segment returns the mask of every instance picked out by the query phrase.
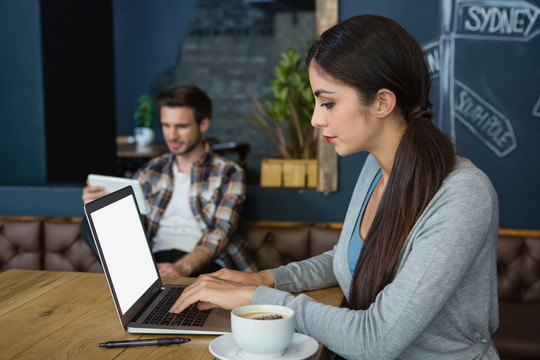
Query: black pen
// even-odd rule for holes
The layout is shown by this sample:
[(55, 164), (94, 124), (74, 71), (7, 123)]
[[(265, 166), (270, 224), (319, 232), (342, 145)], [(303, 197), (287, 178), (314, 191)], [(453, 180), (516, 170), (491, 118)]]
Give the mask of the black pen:
[(190, 341), (190, 338), (176, 337), (170, 337), (166, 338), (145, 339), (135, 340), (111, 341), (104, 343), (100, 343), (99, 346), (102, 347), (112, 348), (123, 347), (146, 346), (152, 346), (150, 345), (160, 346), (164, 346), (176, 344), (182, 344)]

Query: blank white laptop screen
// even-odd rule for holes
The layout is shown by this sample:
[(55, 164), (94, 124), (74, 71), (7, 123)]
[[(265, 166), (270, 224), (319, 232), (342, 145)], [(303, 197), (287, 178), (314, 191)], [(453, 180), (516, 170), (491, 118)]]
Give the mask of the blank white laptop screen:
[(100, 243), (105, 262), (108, 266), (109, 273), (117, 295), (121, 313), (125, 313), (159, 277), (151, 254), (149, 250), (144, 231), (132, 196), (128, 196), (92, 213), (92, 218)]

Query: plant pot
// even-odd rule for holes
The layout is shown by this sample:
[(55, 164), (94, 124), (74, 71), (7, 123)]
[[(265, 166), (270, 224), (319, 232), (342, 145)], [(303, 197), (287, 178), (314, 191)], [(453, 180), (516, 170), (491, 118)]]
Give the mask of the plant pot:
[(269, 159), (263, 159), (261, 163), (261, 172), (260, 187), (286, 187), (309, 188), (317, 188), (317, 178), (318, 174), (317, 167), (317, 159), (277, 159), (271, 158)]
[(154, 137), (154, 129), (144, 127), (134, 128), (134, 132), (136, 143), (137, 143), (137, 147), (145, 148), (149, 146), (153, 141)]

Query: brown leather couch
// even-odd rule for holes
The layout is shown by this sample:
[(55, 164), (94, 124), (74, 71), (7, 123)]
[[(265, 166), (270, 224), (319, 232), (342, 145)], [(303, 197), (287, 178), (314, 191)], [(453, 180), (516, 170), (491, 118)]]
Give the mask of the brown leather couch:
[[(44, 270), (102, 272), (101, 265), (80, 235), (80, 218), (76, 217), (63, 218), (55, 217), (20, 217), (0, 216), (0, 271), (11, 268), (39, 269)], [(341, 224), (324, 223), (256, 222), (247, 222), (242, 225), (239, 231), (248, 241), (248, 245), (255, 258), (258, 268), (262, 270), (279, 266), (290, 262), (304, 259), (319, 254), (332, 248), (339, 238)]]
[(274, 268), (288, 263), (294, 261), (302, 260), (320, 254), (333, 248), (339, 238), (341, 230), (341, 224), (331, 223), (310, 223), (288, 222), (271, 222), (257, 221), (255, 222), (245, 222), (241, 224), (239, 231), (248, 242), (248, 247), (254, 257), (259, 270)]
[(80, 218), (16, 217), (0, 217), (0, 271), (11, 268), (39, 269), (44, 270), (102, 272), (101, 265), (80, 235)]
[(499, 240), (497, 254), (497, 261), (500, 325), (494, 336), (495, 344), (502, 358), (507, 360), (516, 359), (540, 359), (540, 231), (530, 231), (508, 230), (500, 229), (499, 234)]
[[(500, 229), (497, 259), (499, 288), (500, 324), (498, 331), (494, 335), (495, 344), (503, 360), (527, 359), (540, 359), (540, 231), (525, 231)], [(81, 271), (102, 272), (101, 266), (81, 237), (79, 231), (80, 218), (0, 217), (0, 271), (11, 268), (22, 268), (67, 271)], [(239, 230), (244, 235), (260, 269), (272, 268), (293, 261), (298, 261), (331, 249), (338, 240), (342, 224), (327, 223), (265, 222), (243, 222)]]

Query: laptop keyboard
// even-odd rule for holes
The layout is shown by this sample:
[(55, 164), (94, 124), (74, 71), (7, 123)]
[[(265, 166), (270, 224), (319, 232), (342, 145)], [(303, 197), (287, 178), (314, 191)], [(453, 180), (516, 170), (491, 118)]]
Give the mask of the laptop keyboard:
[(191, 305), (181, 313), (177, 314), (170, 313), (169, 310), (174, 303), (183, 291), (183, 288), (171, 288), (159, 304), (143, 322), (143, 324), (154, 325), (179, 326), (202, 327), (206, 320), (211, 310), (198, 310), (195, 304)]

